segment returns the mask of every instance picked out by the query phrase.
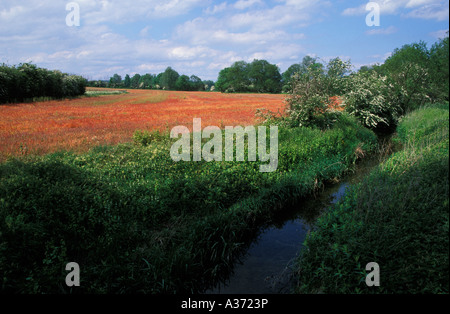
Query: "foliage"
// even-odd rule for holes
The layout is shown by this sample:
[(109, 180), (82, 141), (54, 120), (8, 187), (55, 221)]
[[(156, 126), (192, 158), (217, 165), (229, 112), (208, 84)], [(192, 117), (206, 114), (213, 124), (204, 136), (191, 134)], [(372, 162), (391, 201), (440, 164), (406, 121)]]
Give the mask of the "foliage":
[[(234, 260), (243, 248), (243, 243), (262, 225), (269, 221), (276, 212), (294, 199), (308, 195), (323, 182), (342, 175), (355, 159), (355, 151), (361, 146), (368, 150), (374, 147), (376, 139), (374, 134), (358, 125), (353, 118), (345, 116), (333, 129), (323, 132), (310, 128), (280, 129), (279, 140), (279, 170), (274, 173), (259, 173), (260, 162), (173, 162), (169, 153), (172, 141), (145, 141), (145, 145), (120, 145), (112, 147), (99, 147), (85, 154), (60, 153), (24, 161), (11, 160), (0, 165), (0, 269), (1, 291), (13, 293), (190, 293), (200, 291), (229, 271)], [(77, 261), (81, 268), (81, 288), (71, 289), (64, 285), (66, 263)]]
[(179, 78), (179, 73), (174, 70), (170, 67), (168, 67), (163, 73), (160, 79), (160, 84), (162, 88), (162, 89), (169, 90), (174, 90), (176, 86), (177, 79)]
[(152, 143), (164, 140), (166, 137), (157, 130), (151, 131), (146, 131), (136, 130), (134, 134), (133, 135), (133, 140), (134, 144), (139, 145), (147, 146), (151, 144)]
[[(405, 293), (412, 294), (445, 293), (449, 292), (449, 150), (449, 119), (448, 104), (436, 106), (430, 106), (411, 113), (402, 119), (398, 128), (398, 139), (405, 146), (404, 150), (394, 154), (359, 184), (351, 187), (342, 200), (328, 210), (317, 222), (317, 229), (308, 236), (305, 242), (305, 248), (298, 262), (298, 293)], [(364, 267), (372, 261), (380, 265), (380, 287), (368, 287), (365, 282), (365, 278), (368, 273)]]
[(447, 36), (444, 38), (433, 44), (430, 50), (430, 68), (431, 80), (430, 93), (429, 95), (432, 100), (437, 101), (444, 100), (449, 101), (449, 58), (449, 37), (447, 31)]
[(231, 67), (223, 69), (219, 74), (218, 80), (216, 86), (219, 91), (224, 92), (244, 92), (267, 93), (279, 93), (281, 90), (281, 75), (277, 66), (269, 63), (265, 60), (254, 60), (253, 62), (249, 63), (242, 61), (235, 62)]
[(26, 63), (16, 66), (8, 66), (4, 64), (0, 66), (0, 103), (21, 102), (28, 100), (32, 100), (36, 98), (45, 97), (57, 98), (72, 97), (82, 95), (86, 92), (87, 81), (83, 78), (79, 76), (65, 74), (58, 71), (52, 71), (40, 68), (32, 64)]
[(297, 73), (291, 78), (292, 82), (292, 90), (286, 100), (287, 104), (287, 114), (292, 126), (318, 127), (322, 129), (330, 128), (336, 120), (340, 113), (333, 104), (333, 97), (343, 93), (345, 86), (346, 79), (345, 75), (350, 67), (350, 62), (344, 62), (338, 58), (330, 61), (325, 67), (319, 63), (313, 63), (302, 73)]
[(292, 87), (292, 80), (295, 74), (297, 74), (301, 75), (305, 73), (309, 67), (317, 63), (317, 58), (314, 58), (310, 56), (305, 56), (302, 61), (301, 63), (291, 65), (282, 75), (282, 85), (283, 83), (282, 91), (287, 93), (291, 91)]
[(349, 83), (350, 89), (345, 95), (345, 108), (347, 112), (356, 117), (367, 127), (374, 129), (383, 125), (387, 126), (396, 125), (402, 111), (399, 105), (391, 97), (392, 87), (388, 82), (387, 77), (381, 75), (374, 71), (363, 71), (350, 76)]
[(393, 97), (393, 101), (399, 104), (403, 114), (415, 109), (428, 102), (448, 101), (448, 88), (449, 84), (448, 73), (448, 61), (449, 57), (448, 38), (448, 34), (447, 37), (438, 41), (429, 49), (424, 41), (417, 43), (406, 45), (399, 49), (395, 49), (393, 53), (376, 71), (388, 77), (389, 82), (393, 87), (391, 92)]

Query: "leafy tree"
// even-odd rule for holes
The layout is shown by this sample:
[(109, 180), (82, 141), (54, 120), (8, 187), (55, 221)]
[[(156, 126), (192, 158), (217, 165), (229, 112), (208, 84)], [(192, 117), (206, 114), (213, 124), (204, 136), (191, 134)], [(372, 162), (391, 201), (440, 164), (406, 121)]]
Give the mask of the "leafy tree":
[(131, 87), (134, 88), (139, 88), (139, 84), (141, 77), (141, 75), (139, 74), (135, 74), (131, 79)]
[(188, 76), (186, 75), (182, 75), (177, 78), (175, 85), (175, 89), (181, 91), (187, 91), (191, 90), (190, 80)]
[(205, 80), (204, 82), (203, 80), (204, 89), (208, 91), (209, 91), (215, 86), (215, 82), (211, 80)]
[(430, 50), (430, 71), (431, 89), (430, 96), (433, 100), (437, 101), (444, 100), (449, 101), (449, 34), (447, 31), (447, 37), (439, 40), (438, 42), (434, 43)]
[(203, 91), (204, 89), (204, 85), (202, 81), (198, 76), (192, 75), (189, 79), (190, 90), (193, 91)]
[(395, 102), (400, 103), (402, 114), (430, 100), (428, 94), (431, 80), (429, 64), (429, 52), (426, 43), (422, 42), (402, 46), (404, 47), (394, 50), (393, 54), (389, 57), (381, 67), (381, 72), (388, 77), (390, 83), (394, 87), (392, 91), (396, 98)]
[(251, 84), (251, 90), (258, 93), (277, 93), (281, 92), (281, 75), (277, 66), (272, 64), (265, 60), (254, 60), (249, 66), (248, 73), (248, 77)]
[(292, 126), (318, 127), (324, 129), (330, 127), (334, 121), (335, 117), (334, 113), (330, 113), (330, 96), (328, 93), (328, 81), (325, 72), (323, 68), (315, 65), (310, 65), (304, 73), (298, 73), (293, 76), (292, 81), (292, 89), (291, 94), (286, 98), (287, 106), (288, 120)]
[(375, 71), (361, 71), (349, 77), (349, 84), (351, 87), (345, 96), (346, 111), (357, 118), (364, 125), (369, 128), (381, 130), (384, 129), (395, 128), (401, 113), (401, 107), (393, 100), (392, 93), (392, 87), (389, 83), (387, 77), (379, 74)]
[(155, 79), (154, 75), (150, 74), (146, 74), (140, 77), (139, 85), (139, 88), (145, 89), (149, 89), (153, 87), (154, 85), (154, 79)]
[(295, 74), (301, 74), (306, 72), (308, 68), (309, 67), (315, 64), (320, 64), (318, 63), (317, 62), (317, 58), (314, 58), (310, 56), (305, 56), (302, 61), (301, 63), (291, 65), (282, 75), (282, 88), (283, 92), (290, 92), (292, 88), (291, 83), (292, 85), (292, 79)]
[(114, 88), (122, 86), (121, 85), (122, 81), (122, 77), (120, 75), (116, 74), (114, 74), (112, 78), (111, 76), (109, 83), (109, 86)]
[(131, 87), (131, 79), (129, 75), (127, 74), (126, 74), (123, 85), (124, 85), (125, 88), (127, 88)]
[(231, 67), (223, 69), (219, 74), (218, 80), (216, 86), (221, 92), (245, 92), (249, 91), (250, 84), (251, 84), (248, 76), (249, 68), (249, 64), (244, 61), (239, 61), (234, 63)]
[(176, 82), (179, 76), (179, 74), (174, 70), (170, 67), (168, 67), (162, 75), (160, 80), (160, 84), (163, 89), (170, 90), (174, 90)]
[(338, 56), (337, 58), (331, 59), (328, 63), (326, 67), (327, 75), (326, 74), (328, 85), (328, 94), (333, 96), (342, 95), (345, 93), (347, 86), (347, 76), (351, 70), (351, 65), (350, 61), (342, 61)]
[(50, 71), (46, 69), (40, 68), (33, 64), (25, 63), (18, 66), (8, 66), (4, 64), (0, 67), (0, 103), (15, 102), (19, 102), (38, 97), (53, 97), (57, 98), (78, 96), (84, 94), (88, 82), (80, 76), (64, 74), (59, 71)]
[(244, 61), (235, 62), (231, 67), (223, 69), (219, 74), (218, 80), (216, 84), (217, 89), (222, 92), (246, 92), (269, 93), (279, 93), (281, 90), (281, 75), (277, 66), (269, 63), (265, 60), (254, 60), (251, 64)]

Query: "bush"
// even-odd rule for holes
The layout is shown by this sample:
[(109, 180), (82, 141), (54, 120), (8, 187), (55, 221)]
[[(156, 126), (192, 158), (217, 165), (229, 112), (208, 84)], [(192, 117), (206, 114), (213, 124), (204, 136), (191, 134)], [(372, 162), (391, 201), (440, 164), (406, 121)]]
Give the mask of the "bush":
[(25, 63), (18, 66), (8, 66), (4, 64), (0, 67), (0, 103), (17, 102), (21, 102), (41, 97), (49, 97), (58, 98), (79, 96), (85, 93), (87, 84), (87, 80), (79, 76), (65, 74), (58, 71), (50, 71), (45, 69), (39, 68), (34, 65)]
[(383, 76), (374, 71), (362, 72), (352, 75), (349, 79), (349, 85), (351, 88), (345, 95), (346, 111), (353, 115), (367, 127), (373, 129), (381, 127), (395, 127), (402, 112), (401, 108), (390, 95), (392, 91), (386, 77)]
[(133, 140), (134, 144), (138, 145), (147, 146), (154, 142), (159, 142), (165, 139), (166, 137), (157, 130), (153, 131), (146, 131), (136, 130), (134, 134), (133, 135)]

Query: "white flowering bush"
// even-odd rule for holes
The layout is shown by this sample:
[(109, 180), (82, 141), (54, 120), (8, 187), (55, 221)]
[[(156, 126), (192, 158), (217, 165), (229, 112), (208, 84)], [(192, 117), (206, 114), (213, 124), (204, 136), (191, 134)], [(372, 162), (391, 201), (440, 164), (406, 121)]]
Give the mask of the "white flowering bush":
[(346, 111), (360, 120), (366, 127), (373, 128), (391, 126), (396, 123), (401, 113), (401, 109), (394, 98), (396, 98), (392, 92), (393, 86), (388, 82), (387, 77), (381, 75), (374, 71), (362, 72), (352, 75), (349, 79), (349, 84), (351, 87), (345, 95), (345, 99)]

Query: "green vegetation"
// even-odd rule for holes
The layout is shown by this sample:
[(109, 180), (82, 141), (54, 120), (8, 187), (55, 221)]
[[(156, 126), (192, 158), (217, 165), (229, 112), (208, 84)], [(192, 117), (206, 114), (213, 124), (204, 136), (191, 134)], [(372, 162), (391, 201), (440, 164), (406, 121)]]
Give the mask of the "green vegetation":
[(117, 73), (112, 76), (109, 81), (91, 81), (88, 83), (90, 87), (128, 88), (137, 89), (158, 89), (184, 91), (214, 91), (214, 82), (209, 80), (203, 81), (198, 76), (192, 75), (190, 77), (186, 75), (181, 75), (169, 66), (165, 71), (156, 75), (150, 74), (148, 73), (144, 75), (136, 74), (132, 77), (128, 74), (126, 74), (124, 79)]
[[(394, 154), (359, 184), (351, 188), (342, 200), (328, 210), (317, 222), (317, 229), (309, 235), (305, 243), (305, 248), (298, 262), (298, 293), (449, 293), (449, 110), (448, 103), (428, 106), (412, 112), (402, 118), (397, 130), (397, 136), (395, 140), (403, 144), (403, 150)], [(365, 282), (365, 278), (368, 273), (365, 268), (369, 262), (377, 262), (380, 267), (380, 287), (368, 287)]]
[(85, 96), (91, 97), (95, 97), (107, 95), (120, 95), (125, 94), (128, 92), (124, 90), (88, 90), (90, 91), (86, 91)]
[(85, 94), (87, 84), (87, 80), (79, 76), (65, 74), (58, 71), (50, 71), (46, 69), (39, 68), (32, 64), (25, 63), (18, 66), (8, 66), (4, 64), (0, 66), (0, 104), (4, 103), (21, 102), (38, 98), (58, 98), (73, 97)]
[(253, 62), (249, 63), (242, 61), (235, 62), (232, 66), (224, 69), (220, 72), (216, 86), (219, 91), (224, 92), (241, 92), (264, 93), (280, 93), (282, 88), (281, 81), (282, 77), (279, 70), (278, 66), (271, 64), (265, 60), (254, 60)]
[[(279, 171), (272, 173), (259, 173), (260, 162), (173, 162), (169, 153), (173, 139), (152, 133), (140, 132), (135, 133), (135, 143), (110, 147), (99, 147), (86, 154), (59, 153), (27, 160), (10, 160), (0, 166), (0, 275), (2, 292), (27, 293), (59, 293), (66, 292), (89, 293), (166, 293), (197, 292), (220, 278), (229, 271), (235, 258), (245, 247), (245, 242), (250, 238), (280, 210), (298, 198), (307, 197), (324, 182), (340, 176), (355, 162), (359, 152), (372, 150), (376, 143), (376, 136), (347, 115), (342, 115), (332, 129), (325, 131), (309, 128), (279, 129)], [(79, 263), (82, 272), (81, 287), (71, 291), (64, 283), (66, 263), (75, 261)]]
[[(287, 115), (283, 117), (270, 117), (270, 113), (266, 113), (266, 118), (277, 120), (282, 124), (292, 127), (305, 126), (326, 129), (331, 127), (341, 113), (341, 108), (356, 118), (365, 126), (374, 130), (378, 133), (390, 133), (394, 132), (399, 120), (402, 116), (426, 103), (437, 103), (449, 100), (448, 93), (449, 80), (448, 69), (449, 55), (448, 36), (432, 45), (430, 50), (424, 42), (414, 43), (395, 50), (384, 64), (371, 67), (363, 67), (357, 72), (351, 72), (351, 61), (343, 61), (338, 58), (333, 59), (326, 63), (320, 63), (316, 59), (306, 56), (301, 63), (292, 66), (282, 75), (283, 90), (288, 92), (286, 111)], [(238, 61), (232, 68), (226, 69), (230, 77), (226, 82), (234, 82), (231, 90), (240, 91), (248, 90), (249, 83), (244, 79), (249, 65)], [(218, 86), (222, 90), (219, 77)]]

